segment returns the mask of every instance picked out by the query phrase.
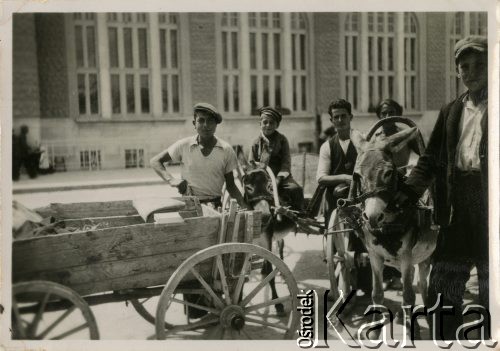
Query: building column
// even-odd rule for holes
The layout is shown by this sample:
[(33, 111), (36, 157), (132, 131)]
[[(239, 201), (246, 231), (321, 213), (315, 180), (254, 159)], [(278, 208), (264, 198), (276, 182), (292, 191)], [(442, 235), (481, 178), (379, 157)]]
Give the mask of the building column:
[(395, 100), (403, 106), (405, 106), (405, 57), (404, 53), (405, 49), (404, 32), (404, 13), (398, 12), (396, 15), (396, 64), (395, 95)]
[(249, 34), (249, 30), (248, 13), (240, 13), (240, 41), (241, 45), (240, 49), (242, 54), (240, 54), (241, 59), (240, 64), (241, 64), (240, 73), (240, 94), (241, 112), (246, 115), (251, 115), (251, 94), (250, 71), (250, 56), (245, 54), (250, 51)]
[(284, 52), (283, 57), (284, 62), (283, 63), (283, 101), (282, 105), (293, 111), (293, 91), (292, 68), (292, 56), (291, 23), (291, 15), (288, 11), (283, 14), (283, 48)]
[(367, 112), (369, 107), (369, 65), (370, 53), (368, 53), (368, 12), (361, 12), (360, 31), (360, 52), (357, 54), (361, 56), (359, 71), (360, 73), (359, 78), (360, 76), (360, 89), (359, 104), (358, 110), (363, 112)]
[(152, 109), (152, 113), (154, 117), (160, 117), (163, 113), (162, 99), (161, 74), (160, 42), (158, 13), (149, 13), (149, 46), (151, 50), (151, 87)]
[(180, 41), (179, 45), (180, 55), (180, 77), (181, 87), (180, 89), (181, 97), (180, 114), (191, 116), (193, 106), (191, 90), (191, 67), (190, 44), (190, 30), (188, 13), (179, 13), (179, 33)]
[(111, 91), (110, 78), (109, 51), (107, 28), (106, 13), (97, 13), (97, 26), (98, 48), (99, 70), (101, 109), (102, 119), (111, 119)]

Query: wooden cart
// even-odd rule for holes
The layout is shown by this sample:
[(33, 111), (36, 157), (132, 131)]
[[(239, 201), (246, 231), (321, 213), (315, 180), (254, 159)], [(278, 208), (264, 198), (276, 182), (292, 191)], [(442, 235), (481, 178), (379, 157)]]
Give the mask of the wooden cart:
[[(155, 333), (149, 338), (214, 339), (275, 339), (292, 338), (296, 332), (297, 316), (297, 284), (291, 272), (281, 260), (268, 251), (254, 244), (260, 234), (260, 213), (250, 211), (236, 211), (234, 205), (223, 215), (201, 204), (196, 198), (182, 198), (183, 208), (176, 210), (182, 221), (160, 224), (144, 220), (130, 201), (121, 201), (63, 204), (53, 204), (37, 211), (44, 217), (52, 216), (68, 227), (81, 227), (78, 231), (13, 240), (12, 338), (23, 339), (99, 338), (97, 323), (89, 306), (107, 302), (130, 301), (139, 314), (155, 325)], [(271, 300), (268, 282), (275, 279), (279, 297)], [(260, 267), (265, 259), (275, 268), (270, 274), (262, 275)], [(275, 313), (274, 304), (285, 304), (285, 315), (279, 316)], [(156, 306), (150, 306), (151, 297), (160, 295)]]

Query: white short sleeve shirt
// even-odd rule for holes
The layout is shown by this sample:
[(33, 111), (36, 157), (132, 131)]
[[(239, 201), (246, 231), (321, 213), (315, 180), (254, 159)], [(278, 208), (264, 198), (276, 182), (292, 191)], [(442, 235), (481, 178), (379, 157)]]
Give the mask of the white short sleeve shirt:
[(197, 136), (183, 138), (171, 145), (168, 149), (168, 153), (173, 161), (182, 163), (181, 170), (181, 177), (187, 181), (192, 191), (193, 195), (222, 196), (222, 188), (225, 181), (224, 175), (237, 168), (238, 164), (236, 155), (232, 147), (226, 142), (218, 138), (215, 146), (212, 151), (208, 156), (204, 156), (201, 151), (201, 147), (197, 141)]

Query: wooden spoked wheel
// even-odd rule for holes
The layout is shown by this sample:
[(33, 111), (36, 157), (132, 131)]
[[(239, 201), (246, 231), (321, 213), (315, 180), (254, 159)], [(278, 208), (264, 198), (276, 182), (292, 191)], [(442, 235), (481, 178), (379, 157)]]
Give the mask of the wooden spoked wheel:
[[(173, 338), (212, 339), (257, 339), (290, 339), (294, 337), (298, 320), (297, 307), (297, 298), (298, 290), (296, 282), (288, 267), (277, 257), (267, 250), (252, 244), (238, 243), (226, 243), (213, 246), (194, 254), (180, 265), (170, 278), (160, 296), (156, 317), (156, 338), (161, 339)], [(264, 260), (271, 263), (273, 270), (269, 273), (261, 273), (261, 264)], [(269, 283), (274, 278), (277, 295), (273, 300)], [(285, 313), (277, 315), (276, 304), (283, 304)], [(195, 283), (196, 289), (185, 289), (186, 282)], [(179, 320), (179, 312), (188, 310), (188, 315)], [(175, 326), (167, 330), (164, 325), (165, 322)], [(179, 292), (190, 293), (189, 300)]]
[[(149, 298), (131, 299), (129, 301), (137, 313), (148, 322), (155, 325), (156, 321), (154, 314), (156, 311), (157, 301), (157, 297), (147, 297)], [(166, 323), (165, 324), (165, 328), (170, 328), (174, 326), (172, 326)]]
[[(326, 254), (331, 291), (330, 294), (330, 298), (337, 302), (342, 290), (344, 298), (350, 293), (353, 288), (352, 270), (354, 269), (354, 257), (353, 253), (348, 251), (349, 241), (349, 232), (340, 232), (327, 235)], [(338, 231), (349, 229), (341, 220), (336, 209), (332, 213), (327, 229), (327, 232)]]
[(12, 334), (13, 339), (32, 339), (36, 340), (47, 339), (57, 340), (69, 338), (74, 339), (99, 339), (98, 328), (93, 314), (88, 304), (73, 290), (57, 283), (46, 281), (30, 281), (12, 285)]
[(129, 300), (131, 304), (138, 314), (151, 324), (155, 324), (155, 318), (148, 310), (145, 305), (152, 299), (150, 298), (146, 298), (142, 299), (133, 299)]

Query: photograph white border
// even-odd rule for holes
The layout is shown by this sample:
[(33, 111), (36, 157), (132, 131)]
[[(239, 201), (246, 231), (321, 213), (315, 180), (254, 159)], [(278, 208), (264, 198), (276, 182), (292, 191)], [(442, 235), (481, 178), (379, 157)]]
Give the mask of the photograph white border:
[[(499, 49), (498, 4), (496, 0), (452, 1), (422, 0), (409, 2), (394, 0), (386, 1), (338, 1), (314, 0), (245, 1), (219, 0), (203, 1), (185, 0), (181, 1), (91, 0), (50, 0), (28, 1), (5, 0), (0, 5), (0, 74), (1, 88), (0, 92), (1, 126), (2, 137), (1, 142), (2, 157), (1, 166), (2, 182), (1, 207), (2, 243), (0, 251), (2, 257), (1, 274), (1, 303), (5, 309), (1, 317), (0, 346), (8, 350), (74, 350), (78, 349), (107, 350), (113, 349), (128, 350), (165, 350), (190, 349), (218, 350), (223, 349), (253, 350), (260, 348), (271, 350), (298, 348), (295, 341), (255, 341), (249, 342), (227, 341), (139, 341), (133, 340), (105, 341), (52, 342), (48, 341), (11, 341), (9, 333), (10, 317), (11, 261), (12, 182), (11, 169), (12, 91), (12, 13), (29, 12), (217, 12), (253, 12), (268, 11), (291, 12), (301, 11), (307, 12), (384, 11), (444, 12), (455, 11), (488, 11), (489, 69), (489, 177), (490, 269), (490, 297), (493, 339), (500, 340), (500, 294), (499, 195), (499, 87)], [(438, 347), (430, 341), (415, 342), (418, 348), (433, 349)], [(329, 341), (330, 348), (348, 348), (339, 342)]]

